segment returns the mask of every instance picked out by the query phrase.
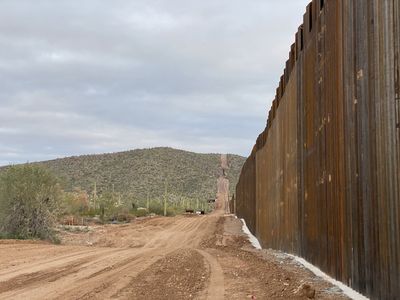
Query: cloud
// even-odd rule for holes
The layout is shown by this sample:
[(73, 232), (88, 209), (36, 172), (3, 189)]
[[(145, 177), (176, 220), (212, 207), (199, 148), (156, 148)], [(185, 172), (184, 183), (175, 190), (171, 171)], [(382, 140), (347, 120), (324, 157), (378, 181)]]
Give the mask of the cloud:
[(110, 152), (143, 147), (168, 146), (203, 152), (230, 152), (246, 155), (250, 152), (255, 138), (265, 125), (266, 116), (297, 28), (300, 24), (307, 1), (299, 0), (282, 1), (262, 0), (180, 1), (138, 0), (134, 1), (62, 0), (15, 1), (2, 0), (0, 7), (0, 164), (23, 162), (78, 154)]

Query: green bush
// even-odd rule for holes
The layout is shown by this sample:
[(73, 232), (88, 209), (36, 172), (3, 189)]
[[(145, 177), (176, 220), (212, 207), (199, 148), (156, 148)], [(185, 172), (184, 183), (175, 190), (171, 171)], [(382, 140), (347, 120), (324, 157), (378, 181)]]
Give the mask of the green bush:
[(36, 238), (50, 240), (54, 242), (59, 242), (53, 230), (56, 220), (56, 215), (59, 203), (62, 193), (56, 178), (48, 170), (27, 163), (26, 165), (10, 167), (7, 171), (0, 176), (0, 236), (11, 238), (25, 239)]
[(142, 217), (147, 216), (149, 212), (146, 210), (136, 210), (133, 212), (136, 217)]

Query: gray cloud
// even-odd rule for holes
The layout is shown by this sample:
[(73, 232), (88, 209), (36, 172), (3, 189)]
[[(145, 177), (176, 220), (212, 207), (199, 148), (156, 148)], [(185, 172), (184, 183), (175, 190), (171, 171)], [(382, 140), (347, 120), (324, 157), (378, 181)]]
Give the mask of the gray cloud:
[(232, 152), (247, 156), (257, 135), (264, 127), (266, 115), (296, 31), (305, 9), (306, 0), (203, 1), (151, 0), (132, 1), (18, 0), (2, 0), (0, 7), (0, 165), (78, 154), (110, 152), (142, 147), (168, 146), (203, 152)]

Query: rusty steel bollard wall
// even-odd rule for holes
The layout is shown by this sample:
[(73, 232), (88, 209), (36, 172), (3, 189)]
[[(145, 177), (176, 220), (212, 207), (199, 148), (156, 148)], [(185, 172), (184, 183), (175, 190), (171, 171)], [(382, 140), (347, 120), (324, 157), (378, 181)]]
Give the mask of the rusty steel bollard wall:
[(265, 130), (260, 134), (252, 151), (243, 168), (236, 190), (237, 215), (243, 218), (264, 247), (278, 249), (301, 256), (320, 268), (327, 273), (373, 299), (396, 299), (400, 293), (400, 53), (400, 0), (314, 0), (307, 7), (303, 22), (296, 35), (269, 114)]

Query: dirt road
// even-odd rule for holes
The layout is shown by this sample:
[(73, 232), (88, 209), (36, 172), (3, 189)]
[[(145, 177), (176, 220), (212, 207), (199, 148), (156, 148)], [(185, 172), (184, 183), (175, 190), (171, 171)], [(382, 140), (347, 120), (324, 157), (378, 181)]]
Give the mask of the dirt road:
[(111, 225), (92, 227), (88, 232), (82, 231), (74, 233), (63, 232), (63, 245), (54, 245), (38, 242), (0, 241), (0, 299), (206, 299), (307, 299), (311, 297), (322, 299), (346, 299), (339, 291), (286, 258), (282, 258), (269, 251), (255, 251), (241, 232), (241, 222), (233, 217), (217, 213), (206, 216), (180, 216), (173, 218), (156, 218), (140, 220), (127, 225)]

